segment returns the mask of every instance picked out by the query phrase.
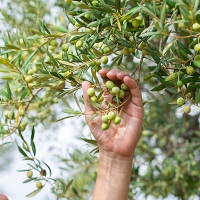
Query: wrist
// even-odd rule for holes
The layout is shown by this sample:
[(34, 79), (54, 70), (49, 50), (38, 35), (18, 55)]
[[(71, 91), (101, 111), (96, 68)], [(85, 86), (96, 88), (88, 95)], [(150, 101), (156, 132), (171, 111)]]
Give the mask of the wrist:
[(122, 174), (126, 173), (130, 174), (131, 172), (132, 165), (133, 161), (133, 156), (129, 156), (127, 157), (119, 155), (114, 154), (116, 153), (104, 151), (100, 149), (99, 168), (99, 169), (107, 171), (105, 172), (108, 173), (122, 173)]
[(93, 198), (93, 200), (112, 200), (110, 199), (119, 200), (126, 200), (128, 197), (128, 193), (131, 175), (132, 161), (132, 157), (125, 157), (114, 154), (114, 155), (110, 153), (106, 152), (106, 153), (100, 150), (100, 154), (98, 172), (96, 184), (94, 193)]

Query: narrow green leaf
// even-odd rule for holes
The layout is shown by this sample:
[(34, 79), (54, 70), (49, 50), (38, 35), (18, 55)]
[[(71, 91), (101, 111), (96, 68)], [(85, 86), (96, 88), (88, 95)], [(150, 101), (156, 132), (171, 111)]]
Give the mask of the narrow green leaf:
[(74, 110), (67, 109), (63, 109), (65, 110), (62, 110), (62, 112), (69, 114), (74, 114)]
[(9, 144), (14, 144), (11, 142), (6, 142), (2, 144), (1, 143), (0, 147), (4, 147), (2, 146)]
[(21, 92), (20, 100), (23, 100), (25, 98), (29, 91), (30, 90), (26, 89), (24, 90), (23, 90), (22, 94)]
[(58, 67), (58, 64), (56, 60), (48, 50), (47, 48), (47, 53), (51, 61)]
[(27, 151), (28, 152), (30, 152), (28, 144), (25, 142), (22, 144), (23, 149)]
[(96, 35), (95, 36), (89, 45), (88, 49), (89, 48), (92, 48), (94, 44), (97, 40), (99, 36), (98, 34)]
[(135, 47), (130, 43), (123, 39), (122, 38), (121, 43), (124, 47), (133, 48)]
[(29, 64), (31, 60), (34, 56), (36, 54), (37, 50), (35, 50), (27, 59), (22, 66), (22, 68), (26, 68), (25, 67), (29, 65), (27, 64)]
[(65, 80), (65, 79), (62, 75), (55, 71), (51, 71), (50, 73), (51, 75), (60, 79)]
[(96, 73), (93, 69), (92, 67), (91, 69), (92, 77), (95, 79), (96, 83), (100, 85), (100, 83), (97, 77)]
[(6, 83), (7, 93), (9, 97), (10, 100), (12, 100), (12, 95), (8, 81)]
[(101, 52), (93, 47), (92, 49), (94, 54), (95, 54), (96, 57), (102, 57), (103, 55)]
[(54, 29), (59, 32), (66, 33), (69, 31), (63, 27), (57, 26), (53, 26)]
[(90, 61), (90, 60), (87, 55), (83, 54), (81, 55), (84, 62), (86, 62)]
[(187, 77), (180, 80), (184, 83), (182, 84), (184, 84), (192, 82), (196, 82), (194, 83), (199, 82), (200, 82), (200, 78), (195, 76), (191, 76), (193, 77)]
[(179, 92), (175, 89), (171, 87), (166, 87), (166, 91), (167, 91), (173, 94), (179, 94)]
[(97, 147), (88, 153), (91, 153), (89, 154), (94, 153), (95, 154), (99, 152), (99, 147)]
[(14, 65), (4, 58), (0, 57), (0, 64), (2, 64), (11, 69), (15, 68), (14, 67)]
[(157, 32), (150, 32), (141, 34), (140, 37), (145, 37), (155, 35), (160, 35), (162, 33), (159, 31), (155, 31)]
[(94, 113), (96, 114), (91, 115), (89, 119), (89, 122), (91, 122), (94, 118), (98, 116), (100, 114)]
[(70, 41), (75, 41), (85, 36), (87, 34), (80, 34), (82, 35), (78, 35), (71, 38)]
[(66, 15), (69, 21), (74, 25), (75, 25), (76, 21), (72, 18), (65, 12)]
[(133, 8), (127, 12), (124, 16), (125, 17), (131, 15), (132, 16), (138, 12), (141, 8), (142, 7), (135, 7)]
[(120, 13), (121, 9), (121, 0), (115, 0), (115, 5), (116, 11)]
[(180, 72), (176, 72), (172, 74), (171, 74), (167, 77), (166, 77), (165, 81), (171, 81), (177, 79), (179, 77), (183, 76), (184, 74), (181, 70)]
[(200, 103), (200, 90), (199, 90), (195, 100), (196, 100), (196, 103)]
[(67, 101), (65, 101), (67, 100), (62, 97), (61, 99), (64, 104), (69, 110), (73, 110), (73, 109), (70, 105)]
[(35, 178), (30, 178), (24, 181), (23, 183), (26, 183), (31, 181), (37, 179), (37, 177), (33, 177)]
[(45, 24), (41, 19), (39, 22), (41, 26), (46, 33), (51, 34), (51, 33)]
[(194, 60), (192, 61), (195, 66), (199, 68), (200, 68), (200, 61), (196, 60)]
[(33, 141), (33, 140), (31, 140), (31, 145), (32, 151), (35, 157), (36, 153), (36, 149), (35, 144)]
[(34, 161), (34, 159), (29, 157), (25, 157), (21, 160), (29, 160)]
[(61, 118), (53, 122), (58, 122), (63, 120), (66, 119), (71, 118), (76, 116), (74, 114), (73, 116), (69, 116)]
[(156, 15), (156, 9), (157, 11), (156, 4), (156, 0), (153, 0), (152, 4), (153, 2), (153, 10)]
[(28, 157), (27, 155), (19, 145), (18, 148), (18, 149), (23, 156)]
[(20, 128), (18, 128), (18, 132), (21, 139), (26, 143), (26, 142), (21, 132)]
[(78, 99), (74, 93), (74, 98), (77, 105), (81, 112), (82, 112), (81, 106), (80, 105)]
[(34, 139), (35, 131), (34, 125), (32, 128), (31, 141), (35, 140)]
[(127, 27), (127, 21), (124, 21), (122, 27), (122, 33), (124, 37)]
[(11, 98), (8, 93), (4, 90), (2, 88), (2, 93), (6, 98), (11, 100)]
[(6, 44), (5, 46), (9, 49), (22, 50), (20, 48), (13, 45)]
[(163, 50), (162, 54), (165, 55), (165, 54), (169, 49), (170, 51), (170, 49), (176, 40), (174, 40), (170, 42)]
[(166, 3), (167, 2), (163, 1), (161, 9), (160, 18), (160, 20), (162, 28), (164, 28), (165, 24), (166, 16)]
[(95, 140), (85, 138), (81, 138), (82, 140), (86, 142), (95, 146), (98, 146), (97, 141)]
[[(117, 56), (112, 59), (112, 62), (109, 66), (109, 68), (112, 68), (117, 62), (119, 70), (120, 68), (120, 61), (123, 57), (123, 53), (122, 55)], [(123, 71), (123, 70), (122, 69), (122, 71)]]
[(37, 171), (39, 170), (34, 166), (28, 163), (25, 163), (28, 165), (32, 168), (36, 170)]
[(22, 172), (29, 171), (31, 169), (26, 169), (28, 170), (17, 170), (15, 171)]
[(66, 61), (60, 60), (58, 60), (58, 62), (64, 65), (72, 67), (76, 67), (76, 65), (72, 63)]
[(81, 2), (81, 4), (80, 2), (77, 6), (82, 9), (89, 9), (89, 6), (88, 5)]
[(187, 48), (189, 47), (187, 47), (179, 41), (177, 39), (177, 43), (180, 48), (186, 53), (192, 55), (194, 54)]
[(160, 91), (166, 88), (166, 85), (162, 84), (161, 84), (157, 86), (150, 90), (153, 91)]
[(197, 43), (198, 45), (199, 38), (198, 40), (198, 36), (189, 46), (192, 50)]
[(195, 15), (197, 11), (199, 6), (199, 0), (195, 0), (194, 2), (195, 2), (193, 10), (193, 11)]
[(138, 6), (142, 9), (142, 10), (148, 14), (153, 18), (157, 19), (156, 13), (155, 15), (149, 8), (148, 10), (148, 8), (141, 5)]
[(106, 4), (105, 1), (101, 0), (97, 0), (102, 4), (100, 5), (107, 10), (104, 12), (108, 11), (106, 12), (114, 13), (114, 12), (109, 5)]
[(73, 179), (66, 185), (64, 193), (66, 193), (69, 188), (73, 182)]
[(33, 197), (39, 193), (43, 188), (43, 187), (40, 189), (38, 189), (27, 195), (25, 196), (28, 197)]

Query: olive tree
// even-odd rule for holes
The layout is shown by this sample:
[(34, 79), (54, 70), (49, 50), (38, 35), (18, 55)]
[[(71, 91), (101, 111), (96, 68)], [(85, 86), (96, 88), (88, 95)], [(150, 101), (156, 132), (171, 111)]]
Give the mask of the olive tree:
[[(9, 9), (2, 9), (3, 20), (10, 30), (1, 34), (5, 45), (1, 47), (0, 60), (1, 83), (4, 87), (1, 91), (1, 110), (0, 135), (2, 142), (2, 147), (9, 142), (9, 136), (16, 134), (21, 138), (22, 142), (18, 149), (29, 166), (26, 170), (28, 178), (25, 182), (35, 181), (37, 190), (27, 196), (35, 196), (44, 187), (44, 183), (50, 183), (58, 198), (88, 199), (91, 190), (88, 184), (95, 180), (97, 158), (93, 155), (85, 156), (84, 160), (91, 168), (83, 171), (83, 176), (88, 177), (88, 182), (81, 182), (74, 172), (75, 182), (58, 179), (51, 177), (51, 168), (45, 163), (37, 159), (34, 140), (35, 128), (42, 123), (47, 124), (87, 114), (83, 110), (83, 99), (79, 91), (84, 80), (91, 82), (92, 86), (88, 92), (88, 100), (96, 111), (92, 116), (90, 121), (99, 115), (103, 115), (102, 129), (107, 130), (111, 121), (120, 126), (120, 113), (128, 98), (124, 93), (129, 89), (122, 83), (118, 85), (108, 80), (100, 81), (98, 71), (102, 68), (115, 68), (129, 73), (137, 82), (143, 93), (144, 99), (145, 117), (141, 139), (136, 150), (129, 194), (130, 199), (136, 198), (140, 194), (166, 197), (169, 193), (182, 199), (187, 199), (200, 193), (199, 178), (200, 159), (199, 154), (199, 130), (198, 113), (200, 98), (200, 44), (199, 40), (200, 32), (200, 19), (199, 0), (173, 0), (131, 1), (107, 0), (57, 1), (55, 7), (60, 8), (54, 24), (46, 17), (52, 15), (50, 10), (43, 0), (29, 2), (17, 0), (14, 5), (23, 5), (16, 14), (12, 3), (8, 3)], [(71, 156), (71, 161), (62, 159), (70, 169), (78, 164), (83, 165), (77, 149)], [(61, 104), (66, 107), (63, 111), (65, 115), (62, 119), (57, 118), (53, 109), (54, 104)], [(107, 102), (107, 109), (102, 108), (103, 95), (105, 91), (113, 95), (113, 103)], [(98, 145), (92, 138), (83, 138), (88, 143), (94, 145), (92, 153), (98, 153)], [(23, 133), (28, 126), (31, 131), (31, 143), (25, 140)], [(38, 171), (38, 177), (32, 178), (32, 171)], [(182, 117), (177, 116), (176, 111), (182, 113)], [(189, 115), (192, 107), (194, 115)], [(27, 11), (23, 10), (23, 6), (27, 7)], [(75, 102), (75, 106), (71, 104), (71, 100)]]

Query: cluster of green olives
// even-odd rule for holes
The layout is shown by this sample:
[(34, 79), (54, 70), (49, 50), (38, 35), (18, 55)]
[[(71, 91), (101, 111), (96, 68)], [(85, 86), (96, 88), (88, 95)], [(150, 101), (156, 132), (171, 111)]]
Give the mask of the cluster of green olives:
[(89, 96), (91, 101), (97, 103), (98, 103), (102, 102), (104, 98), (103, 97), (103, 96), (98, 97), (97, 95), (96, 97), (95, 90), (94, 88), (89, 88), (87, 91), (88, 96)]
[[(116, 86), (113, 81), (108, 80), (105, 84), (105, 87), (102, 88), (106, 89), (113, 97), (119, 98), (117, 99), (122, 100), (125, 98), (125, 91), (129, 89), (128, 88), (126, 84), (124, 83), (121, 84), (120, 87)], [(113, 110), (113, 108), (112, 107), (112, 111), (110, 111), (103, 115), (101, 119), (102, 119), (102, 130), (106, 130), (108, 129), (111, 122), (113, 121), (114, 124), (120, 124), (121, 120), (121, 117), (116, 114)], [(95, 94), (95, 89), (93, 88), (88, 88), (87, 93), (91, 101), (99, 103), (103, 101), (103, 96), (97, 97)]]
[[(28, 171), (27, 172), (27, 176), (30, 180), (32, 178), (33, 174), (34, 173), (30, 170)], [(36, 182), (36, 187), (39, 189), (41, 189), (43, 186), (41, 182), (39, 181)]]
[(120, 89), (117, 85), (116, 87), (115, 85), (112, 81), (108, 80), (110, 81), (107, 81), (105, 85), (106, 85), (106, 87), (109, 91), (110, 94), (113, 95), (117, 96), (119, 99), (123, 99), (125, 97), (125, 93), (124, 91), (128, 89), (127, 85), (123, 83), (121, 84)]
[(116, 116), (115, 112), (113, 111), (111, 111), (107, 114), (102, 116), (102, 118), (101, 118), (103, 123), (102, 124), (102, 130), (106, 130), (108, 129), (111, 122), (113, 119), (114, 124), (120, 124), (121, 120), (121, 117), (120, 116)]
[(189, 105), (185, 105), (184, 104), (185, 104), (185, 100), (181, 97), (177, 99), (177, 105), (181, 107), (182, 106), (183, 106), (184, 105), (184, 107), (183, 108), (183, 112), (189, 114), (191, 111), (191, 107)]

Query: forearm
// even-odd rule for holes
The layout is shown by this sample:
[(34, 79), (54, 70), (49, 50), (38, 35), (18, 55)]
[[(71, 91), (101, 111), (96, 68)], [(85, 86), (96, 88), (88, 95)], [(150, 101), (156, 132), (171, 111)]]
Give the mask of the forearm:
[(98, 172), (95, 189), (94, 192), (93, 196), (93, 200), (127, 200), (131, 174), (132, 162), (132, 158), (127, 158), (119, 157), (121, 156), (111, 158), (110, 156), (105, 155), (100, 152), (100, 156)]

